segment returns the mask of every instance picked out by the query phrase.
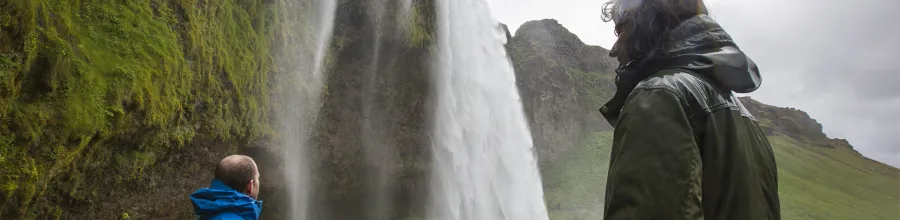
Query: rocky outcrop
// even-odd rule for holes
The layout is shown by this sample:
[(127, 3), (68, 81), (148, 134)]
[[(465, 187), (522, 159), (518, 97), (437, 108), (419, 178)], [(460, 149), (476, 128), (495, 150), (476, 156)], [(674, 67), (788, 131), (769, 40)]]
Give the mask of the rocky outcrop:
[(611, 97), (614, 90), (614, 69), (617, 63), (606, 55), (608, 51), (602, 47), (586, 45), (576, 36), (553, 19), (527, 22), (520, 27), (507, 45), (516, 73), (518, 87), (541, 162), (551, 161), (575, 145), (586, 132), (603, 130), (611, 128), (596, 110)]
[(508, 25), (501, 23), (500, 22), (500, 26), (504, 32), (506, 37), (507, 42), (512, 39), (512, 35), (509, 29)]
[(575, 68), (585, 72), (606, 73), (612, 73), (615, 68), (618, 64), (616, 60), (609, 57), (607, 49), (597, 46), (587, 45), (580, 40), (577, 36), (553, 19), (544, 19), (524, 23), (515, 33), (515, 37), (524, 42), (529, 42), (529, 46), (535, 47), (546, 57), (566, 67)]
[(784, 135), (794, 139), (807, 142), (817, 146), (835, 148), (839, 147), (841, 148), (854, 149), (846, 139), (833, 138), (829, 138), (823, 131), (822, 125), (812, 118), (805, 112), (798, 109), (787, 107), (777, 107), (764, 104), (757, 101), (749, 97), (740, 97), (741, 101), (754, 117), (756, 117), (764, 131), (768, 135)]

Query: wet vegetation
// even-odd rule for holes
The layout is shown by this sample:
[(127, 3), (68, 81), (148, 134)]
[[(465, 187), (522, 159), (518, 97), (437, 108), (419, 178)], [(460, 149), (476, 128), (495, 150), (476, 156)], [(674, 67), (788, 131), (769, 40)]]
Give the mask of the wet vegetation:
[(268, 133), (269, 101), (268, 76), (272, 71), (271, 42), (276, 13), (274, 5), (258, 1), (207, 1), (185, 0), (121, 1), (67, 1), (21, 0), (0, 2), (0, 29), (0, 123), (0, 200), (3, 204), (1, 218), (71, 215), (70, 210), (111, 194), (98, 185), (125, 188), (136, 181), (144, 185), (162, 184), (158, 179), (148, 177), (145, 172), (170, 152), (192, 147), (191, 143), (201, 140), (228, 142), (243, 145)]

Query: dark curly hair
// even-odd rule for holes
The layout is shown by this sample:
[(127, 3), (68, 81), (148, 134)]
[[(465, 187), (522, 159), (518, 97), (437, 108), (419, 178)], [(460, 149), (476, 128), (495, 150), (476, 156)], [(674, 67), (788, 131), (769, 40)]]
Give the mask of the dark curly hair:
[(653, 57), (663, 49), (671, 31), (684, 21), (698, 15), (709, 14), (703, 0), (611, 0), (603, 5), (602, 18), (605, 22), (613, 21), (615, 25), (615, 34), (620, 37), (614, 47), (620, 57), (623, 53), (630, 61), (645, 60)]

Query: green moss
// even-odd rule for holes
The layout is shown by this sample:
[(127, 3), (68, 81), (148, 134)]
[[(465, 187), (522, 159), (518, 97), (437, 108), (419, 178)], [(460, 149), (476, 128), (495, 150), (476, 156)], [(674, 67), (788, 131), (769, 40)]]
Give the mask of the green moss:
[[(52, 204), (30, 204), (35, 201), (54, 201), (34, 198), (60, 196), (78, 199), (90, 197), (89, 190), (77, 190), (85, 177), (100, 173), (111, 179), (139, 179), (144, 169), (153, 165), (168, 149), (185, 147), (195, 138), (241, 142), (260, 137), (271, 131), (268, 126), (269, 108), (268, 78), (273, 62), (270, 54), (275, 6), (258, 1), (223, 0), (208, 2), (189, 0), (111, 1), (91, 0), (24, 0), (0, 3), (0, 38), (4, 43), (0, 48), (0, 119), (0, 133), (9, 135), (0, 138), (0, 184), (3, 201), (0, 216), (17, 215), (21, 217), (40, 212), (52, 217)], [(62, 196), (47, 187), (73, 185)]]
[(55, 206), (52, 211), (52, 215), (51, 213), (52, 219), (60, 220), (58, 219), (64, 219), (62, 218), (63, 214), (63, 209), (58, 206)]
[(407, 20), (406, 28), (407, 34), (407, 40), (409, 44), (415, 47), (420, 48), (424, 48), (428, 43), (432, 41), (434, 37), (433, 35), (433, 31), (430, 30), (427, 25), (429, 22), (425, 19), (429, 19), (426, 15), (428, 12), (426, 8), (434, 8), (420, 3), (415, 3), (411, 6), (410, 15), (410, 19)]
[(581, 88), (578, 92), (580, 98), (586, 98), (585, 102), (580, 102), (592, 108), (590, 109), (602, 107), (612, 96), (612, 93), (608, 92), (609, 88), (599, 87), (606, 82), (610, 83), (614, 81), (614, 74), (604, 74), (593, 72), (586, 72), (573, 68), (567, 68), (566, 71), (571, 75), (573, 80), (578, 84), (577, 88)]
[(8, 182), (4, 184), (2, 189), (4, 190), (4, 194), (7, 194), (12, 192), (16, 190), (18, 187), (15, 183), (11, 182)]
[(37, 186), (34, 184), (27, 184), (22, 187), (20, 193), (23, 195), (20, 198), (22, 202), (22, 206), (20, 208), (19, 206), (19, 211), (23, 213), (27, 210), (27, 208), (31, 203), (34, 199), (35, 195), (37, 192)]

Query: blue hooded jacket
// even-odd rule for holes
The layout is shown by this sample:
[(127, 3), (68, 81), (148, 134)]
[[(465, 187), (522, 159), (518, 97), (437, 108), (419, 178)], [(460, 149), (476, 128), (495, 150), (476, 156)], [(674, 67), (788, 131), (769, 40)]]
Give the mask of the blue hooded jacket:
[(202, 220), (255, 220), (259, 219), (262, 205), (262, 202), (254, 199), (242, 193), (232, 189), (219, 180), (213, 179), (209, 188), (203, 188), (196, 191), (190, 195), (193, 205), (195, 213)]

